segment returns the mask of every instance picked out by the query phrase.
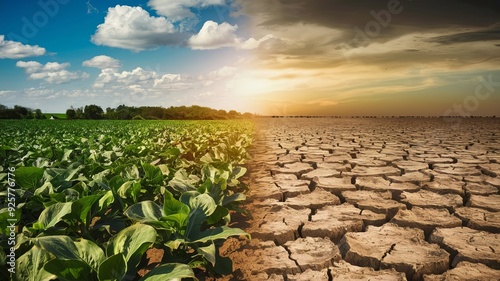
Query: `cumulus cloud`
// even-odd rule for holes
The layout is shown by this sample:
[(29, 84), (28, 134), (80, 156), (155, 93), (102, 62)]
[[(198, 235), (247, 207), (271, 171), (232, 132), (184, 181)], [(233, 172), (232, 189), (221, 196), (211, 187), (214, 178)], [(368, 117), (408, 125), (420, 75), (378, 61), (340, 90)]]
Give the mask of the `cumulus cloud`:
[(231, 47), (237, 45), (239, 41), (235, 33), (238, 27), (237, 25), (231, 25), (225, 22), (219, 25), (219, 24), (213, 21), (206, 21), (201, 29), (198, 34), (192, 36), (188, 41), (189, 46), (194, 49), (202, 50), (207, 49), (215, 49), (223, 47)]
[(155, 71), (150, 70), (146, 70), (140, 67), (138, 67), (130, 71), (125, 71), (119, 72), (111, 68), (102, 69), (98, 77), (94, 83), (93, 87), (110, 90), (122, 90), (131, 93), (140, 93), (153, 92), (161, 90), (177, 91), (191, 88), (193, 85), (189, 78), (180, 74), (160, 74)]
[(7, 96), (7, 95), (16, 93), (16, 91), (10, 90), (0, 90), (0, 96)]
[(99, 69), (112, 68), (119, 68), (121, 65), (120, 61), (111, 57), (104, 55), (98, 55), (100, 56), (96, 56), (89, 60), (84, 61), (82, 64), (83, 66), (99, 68)]
[(65, 69), (71, 65), (69, 63), (65, 63), (49, 62), (44, 65), (38, 62), (34, 61), (19, 61), (16, 63), (16, 67), (23, 68), (28, 75), (29, 75), (29, 79), (36, 80), (43, 80), (48, 83), (53, 84), (59, 84), (66, 83), (72, 80), (80, 80), (85, 79), (89, 77), (87, 73), (78, 71), (76, 72), (71, 72)]
[(203, 86), (207, 87), (212, 85), (217, 81), (227, 79), (233, 77), (236, 73), (237, 69), (236, 67), (228, 66), (224, 66), (219, 69), (212, 71), (205, 75), (201, 75), (197, 77), (198, 81), (200, 81), (201, 82)]
[(155, 79), (159, 75), (154, 71), (149, 71), (145, 70), (140, 67), (138, 67), (131, 71), (127, 71), (119, 72), (115, 69), (109, 68), (102, 69), (99, 75), (94, 84), (94, 88), (103, 88), (106, 86), (111, 86), (111, 87), (119, 85), (126, 86), (142, 83), (149, 83)]
[(187, 18), (194, 18), (195, 14), (191, 12), (191, 8), (204, 8), (215, 5), (224, 5), (226, 1), (224, 0), (150, 0), (147, 5), (151, 7), (159, 14), (167, 17), (173, 21), (178, 21), (183, 20)]
[(198, 34), (191, 36), (188, 41), (188, 45), (193, 49), (198, 50), (203, 50), (216, 49), (224, 47), (233, 47), (243, 49), (255, 49), (262, 43), (267, 40), (274, 38), (272, 35), (267, 35), (258, 40), (252, 38), (245, 40), (237, 36), (236, 33), (238, 26), (236, 25), (232, 25), (226, 22), (220, 24), (209, 20), (204, 23)]
[(220, 78), (224, 78), (233, 76), (236, 72), (237, 68), (236, 67), (228, 66), (223, 66), (223, 67), (215, 71), (211, 72), (210, 72), (209, 76), (211, 77)]
[(109, 8), (103, 24), (98, 25), (96, 32), (90, 39), (94, 44), (127, 49), (135, 51), (139, 51), (153, 48), (164, 45), (180, 45), (184, 40), (184, 35), (178, 32), (172, 23), (164, 17), (154, 17), (149, 15), (149, 13), (140, 7), (133, 7), (119, 5)]
[(22, 43), (14, 41), (6, 40), (4, 35), (0, 35), (0, 59), (8, 58), (11, 59), (17, 59), (35, 56), (40, 56), (46, 53), (45, 49), (36, 45), (35, 46), (22, 44)]

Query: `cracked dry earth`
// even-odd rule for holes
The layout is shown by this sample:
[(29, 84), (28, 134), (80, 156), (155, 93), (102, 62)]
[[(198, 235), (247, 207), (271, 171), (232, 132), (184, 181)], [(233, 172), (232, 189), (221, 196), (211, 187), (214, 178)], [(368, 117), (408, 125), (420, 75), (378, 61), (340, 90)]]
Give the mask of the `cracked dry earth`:
[(220, 251), (233, 259), (235, 272), (222, 280), (433, 280), (500, 280), (500, 119), (473, 119), (457, 120), (459, 126), (438, 118), (377, 118), (373, 119), (335, 118), (282, 118), (256, 120), (257, 134), (250, 165), (250, 191), (246, 207), (252, 214), (243, 228), (253, 236), (251, 241), (230, 239)]

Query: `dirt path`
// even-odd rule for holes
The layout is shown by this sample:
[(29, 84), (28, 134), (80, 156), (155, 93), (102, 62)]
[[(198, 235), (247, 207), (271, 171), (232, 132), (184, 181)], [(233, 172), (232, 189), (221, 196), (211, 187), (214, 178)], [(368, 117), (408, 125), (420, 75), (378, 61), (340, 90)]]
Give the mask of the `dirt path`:
[(453, 123), (440, 119), (359, 119), (269, 119), (257, 121), (258, 134), (250, 167), (251, 189), (247, 206), (254, 217), (241, 226), (253, 236), (251, 242), (239, 244), (235, 239), (227, 243), (224, 252), (234, 260), (235, 273), (224, 280), (488, 280), (500, 280), (500, 119), (468, 119)]

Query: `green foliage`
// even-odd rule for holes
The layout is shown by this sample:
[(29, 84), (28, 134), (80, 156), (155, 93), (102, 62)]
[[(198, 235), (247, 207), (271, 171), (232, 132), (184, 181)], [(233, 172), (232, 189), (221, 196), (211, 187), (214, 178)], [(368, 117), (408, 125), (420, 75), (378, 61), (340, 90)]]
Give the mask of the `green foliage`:
[(0, 104), (0, 119), (43, 119), (43, 115), (40, 109), (33, 110), (19, 105), (16, 105), (12, 108), (8, 108), (7, 106)]
[(142, 281), (161, 281), (178, 280), (182, 278), (189, 278), (197, 280), (192, 269), (188, 265), (176, 263), (168, 263), (155, 268), (139, 280)]
[[(17, 253), (16, 280), (178, 280), (182, 278), (195, 279), (194, 270), (204, 270), (211, 275), (229, 274), (232, 269), (231, 261), (218, 255), (218, 246), (230, 236), (249, 236), (244, 231), (229, 226), (232, 211), (241, 211), (239, 206), (245, 198), (246, 187), (240, 180), (247, 170), (243, 166), (248, 157), (247, 150), (251, 142), (252, 124), (241, 121), (140, 121), (96, 121), (84, 120), (68, 122), (3, 120), (1, 126), (5, 128), (0, 136), (0, 161), (3, 166), (16, 170), (9, 174), (6, 168), (0, 168), (0, 242), (1, 246), (0, 259), (11, 250), (7, 246), (7, 219), (17, 218)], [(152, 248), (163, 250), (162, 264), (143, 277), (137, 275), (138, 269), (143, 268), (146, 261), (146, 251)], [(17, 208), (10, 214), (8, 207), (8, 176), (16, 179), (11, 191), (15, 192)]]
[(93, 105), (86, 105), (84, 109), (83, 116), (86, 119), (92, 119), (96, 120), (99, 119), (103, 119), (104, 115), (104, 111), (103, 110), (100, 106), (92, 104)]

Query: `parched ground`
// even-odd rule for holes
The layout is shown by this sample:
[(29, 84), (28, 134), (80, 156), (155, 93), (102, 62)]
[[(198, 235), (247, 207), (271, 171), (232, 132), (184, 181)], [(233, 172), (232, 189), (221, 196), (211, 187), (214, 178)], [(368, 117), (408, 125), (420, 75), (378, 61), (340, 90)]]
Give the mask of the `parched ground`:
[(257, 136), (252, 152), (253, 158), (250, 164), (251, 190), (246, 208), (252, 212), (252, 218), (239, 225), (252, 235), (252, 241), (229, 240), (221, 252), (233, 259), (235, 272), (222, 280), (500, 280), (500, 119), (477, 118), (448, 120), (439, 118), (382, 118), (368, 119), (346, 118), (274, 118), (257, 120)]

